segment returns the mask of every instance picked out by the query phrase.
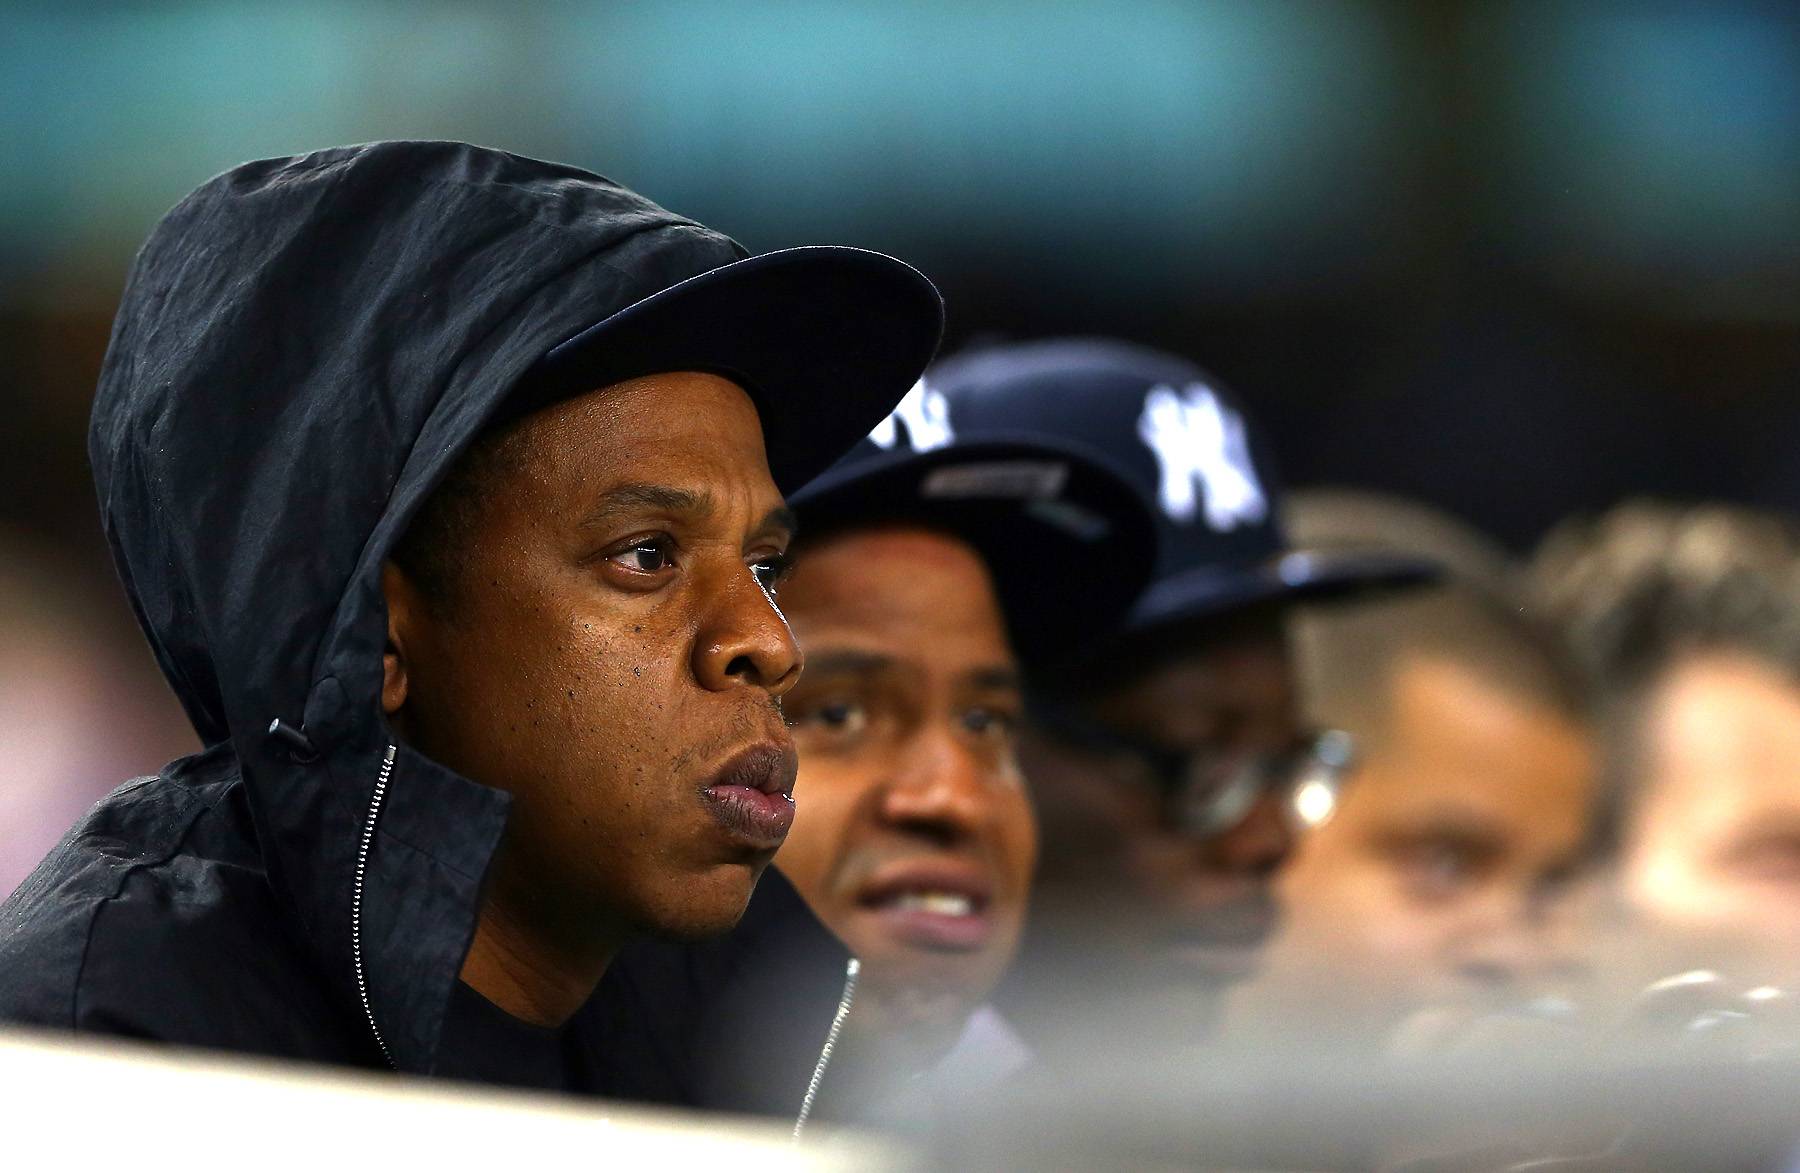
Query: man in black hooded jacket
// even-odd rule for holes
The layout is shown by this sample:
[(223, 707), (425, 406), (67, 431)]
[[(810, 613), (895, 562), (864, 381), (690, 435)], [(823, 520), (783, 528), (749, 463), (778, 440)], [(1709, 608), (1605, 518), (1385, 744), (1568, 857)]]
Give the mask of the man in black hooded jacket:
[(780, 501), (884, 417), (931, 357), (942, 322), (931, 284), (901, 262), (856, 249), (807, 247), (750, 258), (733, 242), (589, 173), (457, 143), (383, 143), (244, 165), (200, 187), (158, 224), (130, 274), (95, 402), (89, 446), (114, 559), (153, 651), (207, 748), (116, 790), (76, 827), (0, 909), (0, 1019), (286, 1057), (720, 1107), (801, 1110), (856, 967), (774, 876), (730, 938), (704, 946), (632, 944), (644, 938), (716, 936), (738, 920), (791, 815), (792, 750), (775, 703), (799, 670), (799, 655), (771, 597), (792, 525)]

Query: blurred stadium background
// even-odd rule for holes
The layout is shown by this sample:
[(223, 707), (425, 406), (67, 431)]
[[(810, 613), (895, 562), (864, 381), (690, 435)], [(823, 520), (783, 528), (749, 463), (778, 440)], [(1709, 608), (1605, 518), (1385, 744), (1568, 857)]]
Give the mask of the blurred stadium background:
[[(952, 348), (979, 336), (1115, 333), (1189, 354), (1245, 394), (1271, 428), (1291, 481), (1389, 489), (1445, 507), (1522, 550), (1558, 519), (1640, 492), (1800, 507), (1800, 55), (1800, 10), (1791, 3), (1472, 2), (1007, 0), (559, 2), (7, 3), (0, 67), (0, 346), (9, 366), (0, 479), (0, 744), (0, 823), (65, 826), (73, 813), (20, 808), (50, 775), (83, 780), (78, 803), (184, 749), (191, 734), (160, 690), (107, 566), (83, 449), (87, 408), (126, 265), (156, 216), (202, 179), (241, 160), (384, 137), (460, 137), (587, 166), (738, 237), (754, 250), (827, 240), (890, 250), (928, 271), (949, 297)], [(23, 873), (24, 857), (0, 859), (0, 893)]]

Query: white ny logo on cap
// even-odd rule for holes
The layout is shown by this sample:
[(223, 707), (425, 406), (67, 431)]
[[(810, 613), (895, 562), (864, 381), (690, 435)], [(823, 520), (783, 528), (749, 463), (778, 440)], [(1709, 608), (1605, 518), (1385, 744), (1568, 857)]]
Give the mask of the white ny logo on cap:
[(943, 393), (933, 389), (921, 378), (908, 392), (893, 412), (871, 431), (868, 438), (882, 449), (892, 449), (899, 441), (899, 425), (903, 424), (909, 446), (916, 452), (924, 452), (947, 446), (954, 440), (947, 397)]
[(1164, 512), (1175, 522), (1190, 523), (1203, 503), (1207, 525), (1218, 533), (1263, 521), (1267, 515), (1267, 500), (1253, 468), (1242, 416), (1226, 407), (1210, 387), (1198, 382), (1179, 390), (1159, 384), (1148, 391), (1138, 425), (1139, 435), (1154, 453), (1160, 469), (1159, 501)]

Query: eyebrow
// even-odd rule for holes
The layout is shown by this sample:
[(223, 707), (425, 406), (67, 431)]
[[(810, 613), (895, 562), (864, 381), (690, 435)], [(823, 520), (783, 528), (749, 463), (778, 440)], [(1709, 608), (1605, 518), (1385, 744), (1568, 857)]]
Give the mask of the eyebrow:
[(995, 665), (977, 669), (968, 674), (966, 682), (978, 688), (996, 690), (1022, 690), (1023, 684), (1021, 673), (1015, 668), (1002, 665)]
[[(826, 675), (868, 676), (896, 669), (900, 664), (898, 658), (882, 653), (853, 650), (833, 650), (809, 654), (806, 663), (806, 672), (815, 679)], [(963, 685), (988, 690), (1018, 690), (1022, 688), (1021, 674), (1014, 668), (1002, 664), (974, 669), (962, 677)]]
[(619, 514), (639, 509), (658, 509), (700, 520), (706, 519), (716, 512), (716, 503), (710, 494), (671, 486), (646, 483), (628, 483), (606, 491), (582, 520), (583, 525), (603, 524)]
[(756, 533), (765, 533), (772, 530), (780, 530), (785, 532), (790, 539), (799, 532), (799, 520), (794, 511), (785, 506), (778, 506), (768, 511), (755, 528)]
[(1495, 855), (1505, 850), (1507, 837), (1483, 817), (1460, 810), (1428, 810), (1400, 820), (1382, 830), (1380, 836), (1389, 846), (1409, 846), (1425, 839), (1447, 839), (1464, 849)]
[(814, 679), (826, 675), (873, 675), (895, 667), (895, 658), (884, 654), (850, 650), (837, 650), (812, 654), (807, 657), (805, 673)]
[[(695, 521), (710, 520), (717, 512), (717, 501), (708, 492), (650, 483), (628, 483), (606, 491), (581, 521), (582, 526), (604, 525), (621, 514), (644, 509), (663, 511)], [(798, 518), (792, 510), (783, 505), (772, 509), (758, 522), (754, 532), (760, 534), (780, 529), (791, 537), (798, 530)]]

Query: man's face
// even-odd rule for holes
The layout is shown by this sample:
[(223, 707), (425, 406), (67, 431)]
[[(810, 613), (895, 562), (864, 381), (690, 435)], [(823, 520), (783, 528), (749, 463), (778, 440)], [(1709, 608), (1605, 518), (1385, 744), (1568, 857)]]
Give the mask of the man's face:
[(1387, 728), (1365, 735), (1362, 756), (1332, 820), (1306, 836), (1281, 883), (1290, 927), (1277, 948), (1277, 968), (1297, 965), (1335, 983), (1360, 978), (1355, 988), (1412, 999), (1517, 992), (1518, 983), (1554, 970), (1565, 958), (1554, 935), (1556, 900), (1581, 859), (1593, 790), (1591, 747), (1582, 729), (1545, 704), (1503, 688), (1448, 660), (1413, 656), (1395, 672)]
[(962, 541), (927, 529), (884, 528), (845, 532), (808, 547), (783, 592), (783, 606), (808, 656), (808, 672), (784, 703), (800, 753), (799, 812), (793, 833), (778, 860), (813, 908), (864, 962), (865, 1020), (876, 1030), (959, 1023), (994, 987), (1017, 947), (1036, 850), (1035, 824), (1013, 751), (1021, 704), (1018, 677), (989, 575), (979, 556)]
[(1792, 955), (1800, 951), (1800, 721), (1800, 689), (1784, 676), (1754, 660), (1720, 654), (1695, 656), (1671, 669), (1650, 696), (1638, 751), (1643, 771), (1635, 786), (1641, 795), (1624, 829), (1623, 890), (1632, 904), (1669, 928), (1741, 935)]
[[(1143, 760), (1132, 755), (1082, 752), (1056, 738), (1032, 738), (1025, 763), (1048, 827), (1054, 821), (1057, 859), (1046, 853), (1045, 879), (1060, 889), (1058, 897), (1095, 902), (1127, 948), (1147, 963), (1173, 962), (1169, 973), (1215, 985), (1236, 980), (1253, 970), (1278, 914), (1271, 888), (1273, 877), (1294, 846), (1282, 794), (1265, 794), (1236, 824), (1204, 837), (1171, 823), (1163, 785)], [(1110, 691), (1086, 715), (1100, 724), (1167, 755), (1196, 755), (1223, 770), (1261, 754), (1290, 750), (1299, 734), (1287, 644), (1275, 621), (1169, 658)]]
[(791, 820), (792, 745), (775, 703), (799, 675), (799, 652), (766, 591), (791, 532), (768, 469), (757, 413), (742, 389), (713, 375), (678, 373), (633, 380), (562, 402), (527, 418), (505, 442), (509, 458), (470, 523), (451, 599), (431, 600), (391, 564), (386, 578), (392, 638), (384, 703), (408, 741), (442, 765), (514, 797), (506, 838), (490, 879), (491, 904), (579, 937), (583, 926), (687, 935), (718, 933), (735, 923)]

